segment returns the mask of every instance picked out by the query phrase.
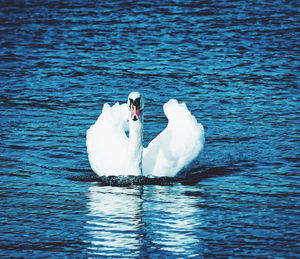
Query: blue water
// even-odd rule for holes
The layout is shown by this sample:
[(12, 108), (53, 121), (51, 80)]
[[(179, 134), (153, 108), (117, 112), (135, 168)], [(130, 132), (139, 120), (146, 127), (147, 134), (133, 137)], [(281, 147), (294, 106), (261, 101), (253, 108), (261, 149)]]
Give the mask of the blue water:
[[(111, 1), (0, 1), (0, 114), (1, 118), (0, 187), (0, 258), (101, 258), (106, 257), (129, 258), (230, 258), (294, 258), (299, 256), (300, 225), (299, 210), (299, 156), (299, 92), (299, 30), (300, 18), (298, 1), (240, 1)], [(131, 90), (139, 90), (145, 95), (145, 146), (167, 125), (161, 106), (171, 97), (186, 102), (190, 110), (205, 127), (206, 145), (199, 158), (181, 173), (193, 183), (174, 182), (170, 185), (136, 185), (125, 187), (105, 186), (93, 181), (75, 181), (74, 177), (84, 178), (92, 173), (88, 162), (85, 141), (86, 130), (94, 123), (104, 102), (126, 101), (127, 95)]]

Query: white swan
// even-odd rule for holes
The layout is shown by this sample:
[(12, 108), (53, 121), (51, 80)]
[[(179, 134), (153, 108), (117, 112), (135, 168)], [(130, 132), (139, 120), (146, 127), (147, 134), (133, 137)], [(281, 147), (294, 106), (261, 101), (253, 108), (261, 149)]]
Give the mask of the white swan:
[[(87, 137), (86, 141), (89, 160), (91, 167), (98, 176), (121, 175), (167, 176), (172, 177), (196, 158), (203, 148), (204, 142), (204, 130), (202, 124), (197, 122), (184, 103), (179, 103), (174, 99), (169, 100), (164, 106), (164, 112), (168, 119), (168, 125), (160, 134), (149, 143), (148, 147), (143, 148), (142, 144), (143, 138), (143, 119), (144, 103), (142, 95), (138, 92), (133, 92), (129, 94), (127, 104), (121, 104), (117, 103), (111, 107), (105, 102), (102, 112), (96, 122), (90, 128), (87, 132)], [(129, 136), (127, 137), (126, 132), (129, 125)]]

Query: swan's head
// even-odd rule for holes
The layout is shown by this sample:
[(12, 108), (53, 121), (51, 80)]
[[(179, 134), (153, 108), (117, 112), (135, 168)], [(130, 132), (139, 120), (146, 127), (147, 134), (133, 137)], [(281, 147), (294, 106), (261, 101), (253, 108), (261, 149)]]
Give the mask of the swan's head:
[(131, 92), (128, 97), (128, 104), (130, 112), (130, 116), (131, 120), (135, 121), (140, 120), (142, 119), (142, 115), (144, 106), (143, 99), (141, 93), (137, 92)]

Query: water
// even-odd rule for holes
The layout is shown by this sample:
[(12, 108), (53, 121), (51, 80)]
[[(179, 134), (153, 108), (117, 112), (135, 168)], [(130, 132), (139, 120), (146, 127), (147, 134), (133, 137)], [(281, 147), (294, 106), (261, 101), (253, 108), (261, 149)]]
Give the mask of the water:
[[(7, 258), (89, 258), (116, 257), (147, 258), (190, 257), (203, 258), (230, 257), (291, 258), (299, 255), (299, 108), (299, 1), (163, 1), (163, 4), (157, 1), (72, 1), (0, 1), (0, 64), (1, 154), (0, 256)], [(166, 122), (161, 106), (171, 97), (186, 102), (191, 111), (206, 129), (206, 146), (200, 157), (182, 173), (190, 183), (175, 182), (167, 186), (155, 185), (114, 187), (88, 181), (74, 181), (74, 177), (84, 177), (91, 174), (85, 146), (85, 132), (96, 119), (104, 102), (125, 101), (130, 90), (140, 90), (146, 98), (145, 123), (145, 145), (165, 127)]]

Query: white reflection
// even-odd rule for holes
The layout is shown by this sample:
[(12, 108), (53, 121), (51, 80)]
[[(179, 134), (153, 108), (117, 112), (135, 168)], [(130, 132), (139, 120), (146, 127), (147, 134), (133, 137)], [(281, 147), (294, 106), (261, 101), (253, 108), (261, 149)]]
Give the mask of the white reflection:
[(175, 186), (142, 186), (129, 188), (119, 187), (103, 187), (95, 185), (90, 186), (89, 195), (90, 200), (88, 204), (90, 220), (87, 223), (88, 231), (91, 237), (89, 251), (90, 256), (127, 257), (137, 258), (146, 256), (163, 257), (175, 256), (180, 257), (192, 257), (203, 258), (203, 247), (200, 231), (202, 225), (201, 216), (201, 211), (198, 205), (202, 202), (202, 198), (196, 193), (189, 190), (200, 187), (188, 187), (179, 184)]
[(121, 253), (124, 253), (128, 255), (137, 253), (139, 246), (139, 227), (141, 219), (139, 215), (141, 210), (141, 194), (140, 187), (129, 188), (119, 187), (102, 187), (95, 185), (91, 185), (89, 189), (89, 196), (90, 200), (88, 204), (90, 220), (87, 223), (87, 227), (91, 236), (89, 251), (91, 255), (112, 256), (117, 256)]
[(198, 204), (203, 202), (202, 198), (197, 196), (200, 192), (192, 192), (190, 191), (197, 187), (184, 186), (179, 184), (168, 188), (161, 186), (153, 186), (149, 193), (145, 188), (143, 197), (145, 201), (147, 200), (147, 206), (144, 206), (144, 214), (145, 216), (143, 220), (145, 225), (151, 225), (151, 243), (163, 253), (167, 257), (171, 256), (184, 257), (191, 257), (202, 258), (204, 253), (202, 239), (200, 230), (203, 225), (201, 214)]

